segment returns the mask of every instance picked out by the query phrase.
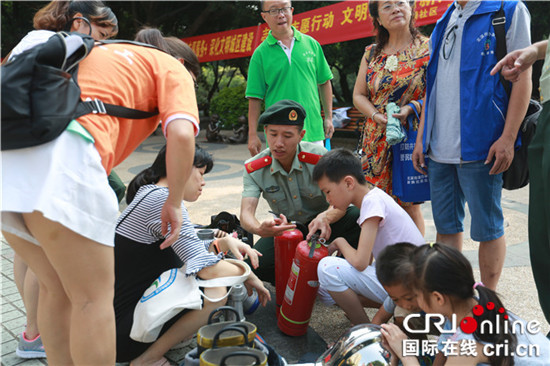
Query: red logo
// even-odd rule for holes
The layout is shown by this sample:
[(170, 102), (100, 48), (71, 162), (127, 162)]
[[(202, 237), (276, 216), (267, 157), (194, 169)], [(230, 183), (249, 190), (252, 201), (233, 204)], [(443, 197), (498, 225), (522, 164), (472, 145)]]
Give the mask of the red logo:
[[(467, 316), (461, 320), (459, 325), (461, 330), (465, 333), (469, 334), (473, 333), (477, 330), (478, 326), (477, 321), (473, 317)], [(485, 311), (482, 305), (475, 305), (472, 310), (472, 313), (476, 316), (481, 316)], [(495, 304), (492, 302), (488, 302), (485, 308), (489, 311), (495, 310)], [(504, 314), (506, 311), (502, 306), (498, 310), (498, 314)], [(504, 319), (508, 319), (508, 315), (506, 313), (503, 317)]]

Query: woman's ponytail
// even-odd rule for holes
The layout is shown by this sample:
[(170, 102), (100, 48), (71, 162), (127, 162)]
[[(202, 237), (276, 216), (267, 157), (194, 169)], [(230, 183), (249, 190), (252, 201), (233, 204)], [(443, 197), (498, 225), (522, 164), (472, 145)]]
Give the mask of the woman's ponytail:
[[(474, 312), (474, 318), (477, 322), (478, 326), (474, 334), (475, 339), (482, 342), (497, 344), (506, 344), (509, 349), (515, 349), (517, 340), (510, 325), (511, 322), (509, 316), (497, 294), (492, 290), (482, 285), (475, 286), (478, 292), (479, 296), (479, 308)], [(491, 365), (495, 365), (510, 366), (514, 365), (513, 357), (502, 355), (494, 355), (499, 352), (494, 352), (489, 358)]]

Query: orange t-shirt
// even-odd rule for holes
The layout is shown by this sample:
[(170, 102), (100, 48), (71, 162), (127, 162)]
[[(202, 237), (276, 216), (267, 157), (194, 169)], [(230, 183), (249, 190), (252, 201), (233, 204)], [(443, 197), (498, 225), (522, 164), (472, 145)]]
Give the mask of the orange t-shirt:
[(167, 123), (176, 118), (186, 119), (193, 123), (197, 135), (199, 128), (199, 119), (193, 80), (190, 74), (181, 63), (171, 56), (156, 49), (128, 44), (110, 44), (95, 46), (90, 55), (79, 64), (78, 79), (82, 100), (99, 98), (103, 102), (146, 111), (159, 110), (159, 114), (149, 119), (133, 120), (98, 114), (89, 114), (78, 118), (78, 122), (95, 138), (95, 145), (102, 159), (102, 164), (109, 175), (112, 168), (120, 163), (134, 151), (157, 127), (160, 121), (165, 132)]

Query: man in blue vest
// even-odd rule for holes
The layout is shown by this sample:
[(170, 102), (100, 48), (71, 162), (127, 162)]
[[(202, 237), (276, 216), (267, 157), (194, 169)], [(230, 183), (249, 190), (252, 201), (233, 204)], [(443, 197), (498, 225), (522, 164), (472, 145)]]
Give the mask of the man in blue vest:
[[(507, 50), (512, 51), (530, 45), (530, 16), (524, 4), (519, 1), (455, 1), (437, 23), (430, 39), (431, 57), (427, 72), (427, 90), (425, 107), (413, 156), (414, 167), (420, 172), (428, 173), (431, 185), (432, 208), (438, 241), (462, 249), (464, 208), (466, 201), (472, 218), (470, 235), (473, 240), (480, 242), (479, 261), (482, 283), (495, 291), (503, 267), (506, 250), (501, 202), (502, 174), (510, 165), (514, 155), (514, 148), (519, 128), (527, 109), (532, 87), (530, 71), (522, 74), (521, 79), (513, 85), (509, 98), (498, 76), (491, 76), (490, 72), (497, 62), (495, 33), (493, 19), (502, 6), (504, 11)], [(429, 157), (428, 166), (424, 163), (424, 153)]]

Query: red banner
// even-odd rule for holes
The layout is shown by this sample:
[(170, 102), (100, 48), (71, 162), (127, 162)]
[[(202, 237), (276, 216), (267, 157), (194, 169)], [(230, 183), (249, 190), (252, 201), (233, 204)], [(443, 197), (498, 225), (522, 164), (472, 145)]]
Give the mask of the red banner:
[[(352, 1), (348, 0), (324, 7), (294, 15), (293, 24), (300, 32), (310, 35), (323, 45), (374, 36), (374, 29), (368, 9), (368, 1)], [(251, 56), (256, 47), (266, 38), (269, 31), (268, 26), (264, 23), (255, 27), (250, 27), (186, 38), (182, 39), (195, 51), (201, 62), (206, 62)], [(453, 1), (445, 0), (432, 0), (430, 1), (416, 1), (415, 9), (417, 26), (421, 26), (434, 23), (440, 18)]]

